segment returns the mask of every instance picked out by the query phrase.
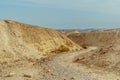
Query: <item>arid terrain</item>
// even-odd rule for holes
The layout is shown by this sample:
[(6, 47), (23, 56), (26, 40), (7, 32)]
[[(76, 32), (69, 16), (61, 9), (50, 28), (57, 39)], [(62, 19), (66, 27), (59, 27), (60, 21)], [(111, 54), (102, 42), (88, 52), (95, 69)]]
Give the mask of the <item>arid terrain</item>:
[(120, 80), (120, 45), (119, 47), (120, 39), (120, 29), (102, 30), (92, 31), (88, 32), (84, 32), (82, 33), (78, 31), (71, 31), (64, 34), (60, 32), (53, 29), (46, 28), (34, 26), (29, 25), (9, 20), (1, 20), (0, 23), (0, 37), (1, 35), (0, 42), (0, 80)]
[[(107, 72), (108, 72), (108, 74), (113, 74), (119, 76), (120, 76), (120, 51), (119, 53), (120, 49), (120, 29), (112, 29), (108, 30), (99, 30), (90, 32), (80, 33), (74, 33), (67, 36), (74, 41), (74, 42), (87, 49), (88, 48), (92, 46), (96, 47), (98, 49), (90, 51), (85, 53), (86, 54), (81, 54), (78, 56), (74, 57), (74, 58), (73, 62), (77, 64), (82, 65), (86, 67), (91, 69), (92, 71), (97, 70), (99, 70), (104, 73)], [(117, 77), (112, 77), (111, 80), (119, 80), (120, 78), (117, 79)], [(111, 77), (110, 75), (108, 76)], [(106, 79), (109, 80), (111, 79)]]

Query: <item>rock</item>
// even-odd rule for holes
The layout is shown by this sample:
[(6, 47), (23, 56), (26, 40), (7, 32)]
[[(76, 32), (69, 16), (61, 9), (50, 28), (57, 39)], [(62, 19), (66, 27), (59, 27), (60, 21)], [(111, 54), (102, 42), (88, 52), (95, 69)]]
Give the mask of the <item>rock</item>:
[(12, 72), (13, 73), (9, 73), (6, 77), (12, 77), (16, 75), (16, 73)]
[(30, 74), (24, 74), (23, 77), (31, 78), (33, 76)]

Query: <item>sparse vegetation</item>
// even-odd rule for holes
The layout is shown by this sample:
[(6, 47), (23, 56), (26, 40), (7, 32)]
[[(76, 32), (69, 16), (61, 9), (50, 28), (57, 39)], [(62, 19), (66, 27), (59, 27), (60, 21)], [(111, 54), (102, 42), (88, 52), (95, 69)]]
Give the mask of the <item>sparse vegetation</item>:
[(84, 43), (80, 46), (83, 47), (85, 49), (87, 49), (88, 45), (89, 44)]
[(59, 53), (62, 52), (68, 52), (70, 49), (66, 46), (64, 45), (62, 45), (58, 47), (59, 48), (51, 52)]
[(68, 52), (69, 50), (69, 48), (67, 46), (63, 45), (61, 45), (57, 50), (60, 52)]

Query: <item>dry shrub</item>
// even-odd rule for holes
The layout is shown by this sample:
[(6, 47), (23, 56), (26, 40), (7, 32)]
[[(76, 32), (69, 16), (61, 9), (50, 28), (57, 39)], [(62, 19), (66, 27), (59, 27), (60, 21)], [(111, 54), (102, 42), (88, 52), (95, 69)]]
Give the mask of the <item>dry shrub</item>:
[(67, 46), (63, 45), (61, 45), (58, 49), (58, 51), (63, 52), (68, 52), (69, 50), (69, 48)]
[(53, 52), (57, 53), (64, 52), (68, 52), (70, 50), (67, 46), (63, 45), (59, 46), (56, 50), (52, 51)]
[(85, 49), (87, 49), (88, 45), (89, 44), (84, 43), (80, 46), (83, 47)]

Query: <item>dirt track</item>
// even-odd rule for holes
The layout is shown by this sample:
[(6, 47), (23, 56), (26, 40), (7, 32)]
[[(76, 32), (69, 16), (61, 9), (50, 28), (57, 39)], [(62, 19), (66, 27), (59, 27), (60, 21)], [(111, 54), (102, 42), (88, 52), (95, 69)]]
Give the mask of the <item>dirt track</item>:
[[(87, 67), (80, 64), (75, 63), (73, 62), (74, 58), (78, 56), (79, 55), (86, 54), (88, 52), (93, 51), (97, 49), (96, 47), (88, 47), (90, 48), (81, 51), (68, 53), (61, 53), (53, 56), (48, 59), (38, 60), (39, 61), (32, 62), (25, 60), (18, 61), (14, 62), (15, 63), (1, 65), (1, 73), (0, 71), (1, 80), (118, 80), (120, 79), (119, 76), (113, 74), (106, 71), (102, 71), (98, 69), (92, 69)], [(11, 76), (9, 75), (14, 74)]]
[[(2, 72), (0, 73), (1, 77), (1, 80), (89, 80), (87, 79), (93, 80), (97, 80), (95, 79), (94, 79), (89, 75), (77, 70), (78, 69), (73, 68), (72, 63), (72, 59), (76, 56), (80, 54), (82, 54), (96, 49), (95, 47), (91, 47), (86, 50), (84, 50), (79, 52), (63, 53), (59, 54), (54, 56), (54, 59), (51, 59), (47, 61), (43, 62), (42, 63), (38, 61), (37, 63), (35, 62), (29, 62), (25, 60), (24, 62), (24, 60), (9, 64), (6, 64), (2, 65)], [(26, 77), (24, 76), (25, 74), (30, 76), (32, 77)], [(7, 76), (11, 74), (14, 73), (14, 75), (12, 76)]]

